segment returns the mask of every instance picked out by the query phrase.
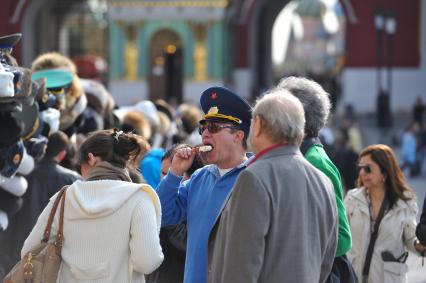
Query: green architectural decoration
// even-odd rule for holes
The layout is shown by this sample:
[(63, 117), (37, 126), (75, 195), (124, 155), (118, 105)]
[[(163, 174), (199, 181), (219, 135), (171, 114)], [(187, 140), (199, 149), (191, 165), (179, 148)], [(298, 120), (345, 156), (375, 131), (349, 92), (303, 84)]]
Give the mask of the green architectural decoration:
[[(138, 25), (137, 36), (136, 40), (138, 49), (138, 79), (144, 79), (149, 75), (150, 57), (149, 51), (150, 47), (150, 42), (154, 34), (162, 30), (171, 30), (178, 34), (183, 44), (182, 43), (184, 66), (184, 74), (185, 78), (189, 78), (193, 76), (193, 62), (192, 55), (195, 42), (190, 29), (186, 23), (182, 21), (159, 21), (149, 21), (142, 25)], [(123, 56), (127, 41), (125, 33), (125, 25), (119, 22), (111, 22), (109, 30), (109, 35), (111, 71), (110, 73), (112, 79), (119, 79), (125, 77), (125, 61)]]
[[(194, 71), (195, 66), (194, 57), (194, 52), (197, 41), (197, 39), (190, 21), (182, 21), (176, 20), (170, 21), (154, 20), (143, 22), (133, 22), (113, 21), (109, 26), (110, 62), (110, 73), (111, 79), (126, 79), (126, 62), (124, 54), (128, 41), (128, 27), (131, 26), (135, 28), (135, 41), (137, 44), (137, 79), (141, 80), (145, 79), (149, 76), (150, 68), (150, 44), (153, 36), (158, 32), (165, 30), (170, 30), (174, 32), (179, 36), (182, 43), (183, 57), (183, 70), (185, 79), (194, 79), (195, 74)], [(224, 43), (225, 29), (224, 24), (220, 22), (204, 22), (206, 29), (206, 34), (204, 40), (204, 47), (207, 52), (206, 56), (207, 64), (206, 68), (207, 75), (207, 79), (221, 79), (225, 77), (229, 62), (225, 62), (223, 55), (225, 48)]]
[(124, 73), (124, 66), (122, 57), (125, 38), (124, 31), (120, 28), (116, 22), (112, 22), (109, 26), (109, 42), (110, 72), (110, 79), (118, 79), (122, 77)]

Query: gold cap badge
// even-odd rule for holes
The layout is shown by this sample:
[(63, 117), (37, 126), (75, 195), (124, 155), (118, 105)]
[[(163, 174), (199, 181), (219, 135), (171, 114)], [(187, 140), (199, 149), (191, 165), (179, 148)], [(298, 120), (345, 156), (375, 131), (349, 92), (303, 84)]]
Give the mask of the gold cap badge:
[(211, 107), (208, 112), (208, 114), (218, 114), (219, 112), (219, 111), (218, 107), (214, 106), (215, 107)]
[(12, 162), (16, 165), (20, 162), (21, 158), (21, 155), (19, 154), (15, 154), (12, 161), (14, 161)]

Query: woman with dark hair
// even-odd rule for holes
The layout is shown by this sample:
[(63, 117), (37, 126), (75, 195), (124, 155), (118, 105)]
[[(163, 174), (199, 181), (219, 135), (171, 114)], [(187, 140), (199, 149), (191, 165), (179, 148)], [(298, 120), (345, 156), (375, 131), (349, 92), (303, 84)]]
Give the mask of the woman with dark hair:
[(386, 145), (378, 144), (369, 146), (360, 153), (358, 167), (359, 171), (358, 182), (359, 188), (349, 191), (344, 201), (347, 211), (352, 235), (353, 247), (348, 254), (360, 282), (379, 283), (388, 283), (395, 282), (402, 283), (407, 282), (407, 266), (405, 262), (408, 255), (407, 249), (420, 254), (424, 248), (419, 244), (415, 235), (417, 210), (416, 195), (408, 185), (402, 172), (398, 165), (394, 152)]
[[(68, 187), (66, 194), (63, 232), (64, 236), (62, 251), (62, 264), (58, 276), (60, 282), (145, 282), (143, 274), (148, 274), (157, 268), (163, 260), (163, 256), (159, 240), (159, 234), (161, 215), (161, 209), (159, 200), (156, 194), (149, 185), (132, 183), (127, 169), (145, 151), (146, 141), (140, 136), (115, 130), (96, 131), (82, 143), (79, 150), (81, 173), (85, 181), (77, 181)], [(52, 205), (58, 194), (56, 194), (42, 213), (31, 233), (25, 242), (21, 254), (23, 256), (40, 242)], [(49, 242), (54, 240), (58, 227), (58, 215), (56, 215), (52, 227), (52, 231)]]

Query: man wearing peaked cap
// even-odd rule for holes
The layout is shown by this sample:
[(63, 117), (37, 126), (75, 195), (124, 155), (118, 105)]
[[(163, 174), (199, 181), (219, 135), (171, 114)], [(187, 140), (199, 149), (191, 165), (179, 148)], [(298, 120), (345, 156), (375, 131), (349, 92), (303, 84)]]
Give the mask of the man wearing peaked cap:
[(32, 63), (33, 77), (34, 81), (41, 78), (46, 78), (46, 87), (56, 98), (56, 107), (60, 112), (60, 129), (67, 133), (68, 136), (72, 136), (76, 132), (79, 125), (78, 121), (82, 120), (82, 114), (87, 105), (87, 99), (80, 80), (77, 74), (76, 66), (74, 64), (68, 57), (56, 52), (50, 52), (39, 55)]
[(6, 63), (7, 65), (16, 66), (18, 65), (16, 59), (11, 55), (13, 48), (19, 41), (22, 35), (21, 33), (16, 33), (14, 34), (6, 35), (0, 37), (0, 59), (1, 63)]
[(11, 48), (18, 43), (22, 35), (21, 33), (14, 33), (16, 34), (12, 34), (3, 36), (0, 37), (0, 48), (3, 49), (7, 48)]
[(11, 55), (13, 48), (19, 41), (21, 37), (21, 33), (17, 33), (0, 37), (0, 109), (7, 111), (20, 111), (20, 104), (25, 103), (32, 104), (34, 100), (30, 97), (32, 84), (31, 79), (31, 70), (26, 68), (19, 67), (15, 59)]
[(236, 125), (243, 130), (247, 138), (249, 132), (251, 115), (251, 108), (246, 100), (228, 89), (221, 87), (212, 87), (203, 92), (200, 99), (200, 103), (203, 111), (205, 113), (204, 119), (199, 122), (203, 123), (205, 121), (230, 122)]
[(209, 236), (215, 223), (220, 216), (223, 205), (230, 194), (233, 186), (239, 174), (246, 166), (249, 160), (246, 155), (246, 142), (250, 127), (251, 115), (251, 107), (245, 99), (228, 89), (221, 87), (212, 87), (201, 93), (200, 104), (205, 114), (199, 124), (199, 132), (201, 136), (203, 145), (209, 148), (208, 152), (201, 153), (203, 158), (209, 165), (197, 170), (187, 182), (182, 183), (182, 177), (184, 173), (191, 165), (198, 150), (191, 148), (181, 148), (175, 153), (170, 169), (157, 188), (163, 210), (162, 221), (162, 226), (175, 225), (187, 220), (188, 234), (184, 281), (186, 283), (207, 283), (207, 268), (208, 242)]

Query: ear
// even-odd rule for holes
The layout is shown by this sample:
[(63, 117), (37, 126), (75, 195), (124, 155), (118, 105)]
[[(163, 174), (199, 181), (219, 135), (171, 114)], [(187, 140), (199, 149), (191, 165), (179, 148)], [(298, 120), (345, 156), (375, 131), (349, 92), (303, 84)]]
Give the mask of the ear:
[(66, 150), (64, 150), (66, 149), (62, 150), (56, 155), (56, 159), (60, 162), (65, 158), (66, 154)]
[(239, 142), (243, 140), (245, 134), (242, 130), (238, 130), (235, 134), (234, 139), (237, 142)]
[(92, 153), (88, 153), (88, 159), (87, 164), (93, 167), (94, 166), (97, 164), (98, 160)]
[(258, 116), (256, 116), (253, 121), (253, 126), (251, 130), (253, 131), (253, 136), (258, 137), (262, 134), (262, 119)]

